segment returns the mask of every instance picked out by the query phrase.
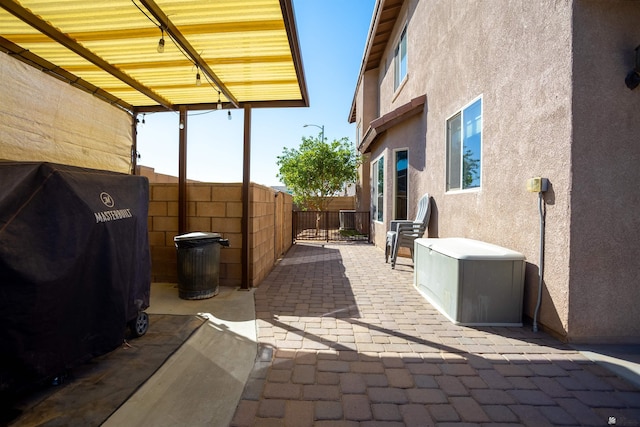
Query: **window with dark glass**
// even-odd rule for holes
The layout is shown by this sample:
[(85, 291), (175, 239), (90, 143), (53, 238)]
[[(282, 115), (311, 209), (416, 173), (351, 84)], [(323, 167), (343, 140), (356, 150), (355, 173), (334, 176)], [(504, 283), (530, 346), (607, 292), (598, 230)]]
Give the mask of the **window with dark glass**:
[(408, 150), (399, 150), (395, 152), (395, 206), (394, 219), (400, 220), (407, 219), (407, 209), (408, 187)]
[(402, 32), (399, 40), (394, 52), (394, 90), (398, 89), (398, 88), (406, 76), (407, 74), (407, 28), (405, 27)]
[(384, 195), (384, 157), (382, 156), (373, 164), (373, 178), (372, 182), (373, 196), (372, 198), (373, 202), (373, 218), (377, 221), (383, 221)]

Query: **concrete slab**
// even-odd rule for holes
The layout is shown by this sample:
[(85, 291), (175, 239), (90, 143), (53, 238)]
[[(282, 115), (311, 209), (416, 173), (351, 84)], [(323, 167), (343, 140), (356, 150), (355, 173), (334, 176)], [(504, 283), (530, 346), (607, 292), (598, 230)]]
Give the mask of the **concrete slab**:
[(573, 347), (580, 351), (584, 356), (598, 364), (610, 370), (619, 376), (626, 379), (640, 389), (640, 345), (636, 344), (621, 345), (611, 344), (585, 344), (581, 345), (573, 345)]
[(205, 321), (202, 317), (191, 315), (175, 315), (151, 314), (149, 318), (150, 324), (148, 333), (139, 339), (131, 339), (112, 351), (75, 366), (60, 374), (55, 385), (44, 383), (29, 392), (12, 396), (13, 399), (1, 399), (0, 404), (0, 426), (38, 426), (42, 425), (55, 426), (95, 426), (100, 425), (164, 364)]
[(254, 364), (257, 352), (254, 301), (253, 292), (221, 287), (220, 292), (216, 297), (204, 300), (179, 300), (176, 284), (158, 283), (152, 285), (149, 313), (180, 314), (196, 314), (206, 319), (206, 323), (195, 332), (140, 389), (105, 422), (103, 426), (140, 425), (169, 426), (180, 425), (201, 426), (229, 426), (248, 377)]

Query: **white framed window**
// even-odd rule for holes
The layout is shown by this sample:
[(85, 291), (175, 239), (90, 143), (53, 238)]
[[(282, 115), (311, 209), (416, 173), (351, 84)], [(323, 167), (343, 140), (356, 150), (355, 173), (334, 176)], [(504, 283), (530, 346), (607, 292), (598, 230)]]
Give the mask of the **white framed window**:
[(397, 90), (405, 78), (407, 74), (407, 29), (406, 25), (405, 25), (395, 49), (394, 54), (394, 91)]
[(376, 221), (383, 221), (384, 202), (384, 156), (380, 156), (373, 164), (372, 173), (372, 207), (373, 219)]
[(482, 98), (479, 97), (447, 120), (446, 151), (446, 175), (447, 191), (461, 190), (479, 188), (481, 184), (482, 125)]
[(406, 220), (408, 213), (407, 205), (408, 195), (408, 187), (409, 183), (408, 176), (408, 150), (404, 149), (394, 151), (394, 220)]

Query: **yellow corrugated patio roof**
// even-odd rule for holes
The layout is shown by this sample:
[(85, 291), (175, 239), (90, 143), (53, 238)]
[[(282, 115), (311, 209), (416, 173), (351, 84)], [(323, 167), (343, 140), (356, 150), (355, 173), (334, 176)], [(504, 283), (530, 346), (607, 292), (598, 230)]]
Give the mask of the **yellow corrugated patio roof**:
[[(0, 0), (0, 49), (46, 72), (71, 83), (125, 109), (137, 112), (186, 109), (215, 109), (219, 98), (226, 109), (250, 104), (254, 107), (308, 106), (308, 97), (291, 0), (41, 0)], [(162, 36), (165, 40), (163, 53), (159, 53), (157, 47)], [(196, 85), (196, 74), (201, 75), (201, 85)]]

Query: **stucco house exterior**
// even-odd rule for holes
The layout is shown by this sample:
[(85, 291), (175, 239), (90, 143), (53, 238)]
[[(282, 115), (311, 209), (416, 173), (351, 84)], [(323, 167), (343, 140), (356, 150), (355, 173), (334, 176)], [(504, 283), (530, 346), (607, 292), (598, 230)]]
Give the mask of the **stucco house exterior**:
[[(640, 45), (640, 1), (623, 0), (377, 0), (349, 117), (357, 125), (357, 145), (364, 158), (357, 194), (358, 209), (371, 209), (373, 242), (383, 248), (391, 219), (412, 218), (418, 200), (426, 191), (434, 198), (428, 237), (467, 237), (499, 245), (523, 253), (527, 260), (523, 309), (525, 320), (533, 318), (538, 296), (540, 258), (541, 210), (544, 214), (544, 269), (539, 316), (540, 328), (568, 342), (640, 343), (640, 175), (640, 89), (630, 90), (625, 84), (625, 77), (634, 66), (636, 46)], [(550, 186), (539, 206), (538, 193), (526, 191), (528, 178), (547, 177)]]

